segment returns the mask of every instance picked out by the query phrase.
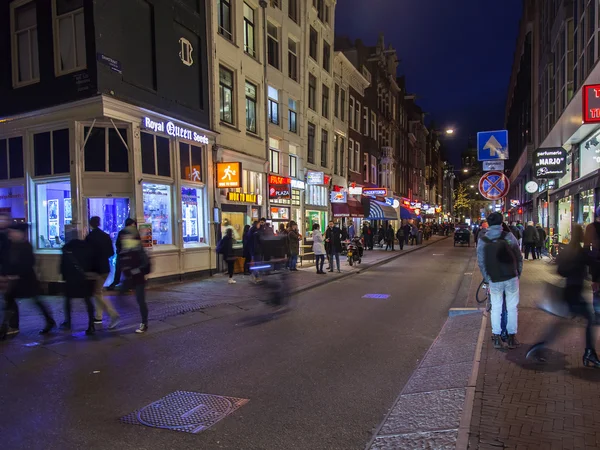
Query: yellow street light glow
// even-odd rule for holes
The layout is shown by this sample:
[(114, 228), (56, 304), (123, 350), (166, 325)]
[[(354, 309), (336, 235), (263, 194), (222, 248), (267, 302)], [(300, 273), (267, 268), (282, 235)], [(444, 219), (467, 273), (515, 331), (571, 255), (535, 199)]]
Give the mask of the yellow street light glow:
[(469, 169), (467, 168), (463, 169), (464, 174), (465, 173), (468, 173)]
[(454, 129), (448, 128), (450, 129), (447, 129), (445, 130), (446, 134), (450, 135), (454, 133)]

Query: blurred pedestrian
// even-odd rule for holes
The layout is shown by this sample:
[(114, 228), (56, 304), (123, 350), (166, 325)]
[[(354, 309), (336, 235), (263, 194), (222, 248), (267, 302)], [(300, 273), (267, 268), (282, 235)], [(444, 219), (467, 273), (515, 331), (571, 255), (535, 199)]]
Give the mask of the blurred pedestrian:
[(121, 252), (121, 241), (125, 232), (125, 228), (132, 225), (137, 226), (136, 222), (132, 218), (127, 218), (125, 222), (124, 227), (119, 232), (115, 243), (116, 253), (116, 257), (115, 270), (113, 279), (112, 283), (108, 286), (107, 290), (116, 290), (121, 280), (122, 273), (120, 257), (119, 255)]
[(114, 254), (113, 245), (109, 235), (100, 229), (100, 219), (98, 216), (90, 217), (89, 223), (91, 230), (85, 240), (89, 246), (92, 254), (91, 273), (95, 274), (95, 279), (94, 296), (96, 301), (95, 306), (95, 325), (102, 325), (103, 311), (106, 310), (111, 319), (108, 329), (115, 329), (121, 319), (110, 301), (103, 294), (103, 288), (110, 271), (110, 265), (109, 260)]
[(9, 246), (10, 242), (8, 234), (9, 230), (9, 226), (12, 220), (9, 214), (3, 213), (0, 212), (0, 297), (2, 300), (1, 305), (4, 305), (4, 294), (8, 286), (8, 277), (7, 277), (9, 262)]
[(251, 226), (247, 224), (244, 228), (243, 232), (242, 241), (243, 248), (244, 268), (244, 274), (247, 275), (251, 273), (249, 269), (251, 260), (251, 247), (249, 243), (250, 238), (249, 233)]
[(348, 238), (351, 240), (353, 240), (356, 235), (355, 228), (353, 222), (350, 222), (348, 228)]
[(233, 278), (235, 262), (235, 258), (233, 248), (233, 230), (230, 228), (226, 230), (225, 236), (223, 236), (217, 247), (217, 252), (221, 254), (228, 267), (228, 273), (229, 277), (228, 282), (230, 284), (235, 284), (236, 282)]
[(334, 226), (334, 222), (333, 221), (329, 221), (327, 229), (325, 231), (325, 248), (327, 256), (328, 264), (329, 264), (326, 270), (331, 270), (332, 268), (333, 263), (331, 260), (331, 255), (332, 235), (332, 231)]
[(400, 248), (401, 252), (403, 250), (405, 238), (404, 232), (404, 228), (401, 224), (398, 229), (396, 235)]
[(326, 251), (325, 252), (325, 248), (323, 236), (319, 228), (319, 224), (315, 223), (314, 222), (312, 231), (313, 245), (313, 251), (315, 255), (316, 273), (319, 274), (325, 274), (325, 271), (323, 269)]
[(584, 248), (590, 253), (590, 274), (592, 279), (593, 301), (593, 305), (596, 316), (596, 321), (600, 324), (600, 206), (595, 209), (595, 221), (587, 226), (585, 231)]
[(339, 225), (339, 223), (335, 223), (330, 233), (330, 245), (329, 249), (330, 267), (329, 271), (332, 272), (334, 271), (334, 261), (336, 264), (338, 273), (342, 272), (341, 271), (340, 266), (340, 254), (342, 250), (342, 240), (341, 238), (342, 234)]
[(391, 248), (391, 251), (394, 251), (394, 245), (395, 235), (394, 230), (391, 224), (388, 224), (386, 231), (385, 238), (386, 236), (386, 247), (385, 249), (387, 252), (388, 248)]
[(536, 260), (536, 247), (538, 239), (539, 239), (537, 231), (534, 225), (533, 221), (529, 221), (525, 230), (523, 234), (523, 242), (524, 248), (525, 260), (529, 260), (529, 255), (531, 252), (533, 260)]
[(300, 242), (301, 238), (298, 231), (298, 226), (296, 222), (292, 221), (290, 223), (290, 227), (286, 236), (288, 245), (286, 246), (289, 257), (289, 269), (292, 271), (297, 271), (297, 263), (298, 259)]
[[(557, 272), (567, 281), (562, 293), (562, 299), (557, 299), (567, 304), (568, 309), (573, 315), (582, 317), (587, 321), (585, 337), (586, 347), (583, 356), (583, 365), (600, 369), (600, 361), (596, 353), (594, 329), (595, 321), (593, 311), (582, 295), (587, 266), (592, 262), (589, 254), (582, 246), (584, 235), (582, 227), (577, 224), (572, 224), (570, 243), (558, 254), (557, 261), (558, 265)], [(527, 354), (528, 358), (536, 357), (540, 360), (544, 360), (541, 350), (547, 346), (559, 336), (565, 325), (565, 321), (560, 321), (550, 326), (541, 341), (531, 347)]]
[(538, 259), (542, 259), (542, 250), (545, 244), (546, 238), (546, 233), (544, 229), (542, 228), (541, 224), (538, 223), (536, 226), (536, 230), (538, 234), (538, 239), (536, 242), (536, 251)]

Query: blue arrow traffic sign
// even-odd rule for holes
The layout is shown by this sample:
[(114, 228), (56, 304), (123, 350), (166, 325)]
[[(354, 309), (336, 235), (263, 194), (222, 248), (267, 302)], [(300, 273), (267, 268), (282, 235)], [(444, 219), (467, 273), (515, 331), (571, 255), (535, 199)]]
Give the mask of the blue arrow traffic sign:
[(509, 158), (508, 147), (508, 130), (497, 130), (495, 131), (478, 132), (477, 137), (478, 161), (505, 160)]

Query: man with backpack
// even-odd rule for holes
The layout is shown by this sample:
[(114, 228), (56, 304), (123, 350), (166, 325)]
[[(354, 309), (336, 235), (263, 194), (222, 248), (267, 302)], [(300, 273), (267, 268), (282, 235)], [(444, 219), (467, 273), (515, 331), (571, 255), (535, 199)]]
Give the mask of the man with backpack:
[(503, 230), (502, 225), (503, 216), (499, 213), (492, 213), (487, 219), (489, 227), (485, 235), (479, 238), (479, 244), (477, 248), (478, 264), (484, 279), (490, 286), (490, 291), (492, 307), (491, 313), (492, 337), (496, 349), (502, 348), (501, 329), (501, 320), (503, 299), (506, 295), (508, 343), (509, 350), (517, 347), (516, 335), (518, 326), (517, 319), (517, 309), (519, 301), (519, 278), (522, 272), (523, 260), (518, 243), (514, 235)]
[(584, 249), (589, 251), (591, 263), (590, 266), (590, 274), (592, 278), (593, 300), (593, 305), (596, 317), (596, 322), (600, 324), (600, 206), (595, 209), (595, 221), (587, 226), (585, 230), (584, 241)]
[(91, 230), (84, 241), (89, 245), (92, 256), (91, 259), (91, 271), (95, 276), (96, 281), (94, 289), (94, 295), (96, 302), (95, 324), (102, 325), (103, 311), (106, 310), (111, 317), (111, 321), (108, 328), (113, 330), (118, 325), (120, 317), (109, 300), (104, 298), (103, 293), (104, 284), (110, 272), (110, 268), (109, 259), (114, 255), (114, 251), (112, 241), (109, 235), (100, 229), (100, 219), (98, 216), (90, 217), (89, 223)]

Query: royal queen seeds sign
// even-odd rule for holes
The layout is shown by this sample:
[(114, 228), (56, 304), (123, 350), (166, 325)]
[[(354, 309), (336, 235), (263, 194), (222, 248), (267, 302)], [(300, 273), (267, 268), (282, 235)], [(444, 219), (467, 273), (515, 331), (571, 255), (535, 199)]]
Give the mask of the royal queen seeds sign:
[(541, 148), (535, 151), (533, 155), (533, 165), (535, 177), (539, 179), (558, 178), (562, 178), (566, 172), (566, 167), (567, 153), (565, 149), (561, 147), (555, 148)]

